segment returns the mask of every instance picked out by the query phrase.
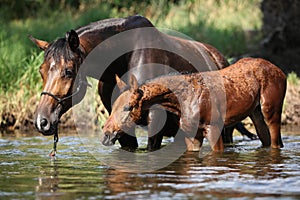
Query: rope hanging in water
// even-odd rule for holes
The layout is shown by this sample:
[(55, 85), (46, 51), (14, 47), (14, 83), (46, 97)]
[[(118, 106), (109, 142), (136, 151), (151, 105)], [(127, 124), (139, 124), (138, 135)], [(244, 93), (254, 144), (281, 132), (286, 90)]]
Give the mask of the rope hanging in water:
[(56, 154), (57, 150), (57, 146), (58, 140), (59, 140), (57, 130), (54, 135), (54, 139), (53, 148), (49, 155), (50, 157), (54, 157)]

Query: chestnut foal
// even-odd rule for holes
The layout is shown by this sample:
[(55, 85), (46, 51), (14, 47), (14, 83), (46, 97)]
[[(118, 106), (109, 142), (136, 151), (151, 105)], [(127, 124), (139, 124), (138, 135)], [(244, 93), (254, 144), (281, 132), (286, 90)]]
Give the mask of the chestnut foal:
[[(150, 109), (164, 109), (175, 114), (178, 118), (179, 127), (186, 133), (187, 150), (199, 150), (202, 144), (204, 136), (208, 140), (213, 151), (223, 151), (224, 148), (222, 138), (220, 133), (223, 125), (228, 126), (232, 125), (244, 119), (249, 116), (253, 122), (263, 146), (270, 146), (273, 148), (279, 148), (283, 147), (280, 130), (281, 126), (281, 117), (283, 102), (286, 90), (286, 76), (279, 68), (264, 59), (245, 58), (232, 65), (219, 71), (164, 76), (153, 79), (138, 87), (137, 79), (132, 75), (130, 79), (130, 89), (123, 92), (118, 98), (113, 105), (111, 114), (105, 124), (103, 130), (104, 134), (103, 145), (113, 145), (116, 140), (125, 132), (135, 125), (141, 124)], [(126, 84), (117, 77), (117, 83), (122, 91)], [(191, 133), (195, 126), (197, 127), (196, 134)], [(195, 144), (199, 144), (199, 149), (195, 148)]]

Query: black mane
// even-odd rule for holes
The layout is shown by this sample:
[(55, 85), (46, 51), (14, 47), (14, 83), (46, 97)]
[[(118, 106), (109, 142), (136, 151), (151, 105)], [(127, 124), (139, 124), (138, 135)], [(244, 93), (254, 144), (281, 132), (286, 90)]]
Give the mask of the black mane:
[(139, 27), (153, 27), (153, 25), (149, 20), (144, 17), (137, 15), (133, 16), (132, 16), (125, 18), (114, 18), (106, 19), (98, 21), (91, 23), (88, 25), (81, 27), (76, 30), (77, 34), (80, 36), (88, 32), (92, 32), (96, 30), (100, 32), (113, 31), (115, 31), (119, 32), (123, 30), (127, 30)]
[[(137, 15), (133, 16), (132, 16), (125, 18), (118, 18), (106, 19), (95, 22), (77, 29), (76, 31), (79, 37), (84, 34), (87, 33), (99, 31), (100, 32), (105, 32), (107, 31), (112, 32), (125, 30), (132, 29), (138, 27), (153, 27), (152, 23), (147, 19), (144, 17)], [(60, 58), (61, 60), (61, 55), (64, 60), (71, 60), (75, 58), (75, 55), (69, 47), (66, 38), (60, 38), (55, 41), (51, 43), (45, 52), (45, 58), (50, 58), (50, 57), (54, 58), (55, 62), (59, 62)], [(82, 52), (77, 52), (80, 54)]]
[(75, 58), (74, 54), (68, 46), (67, 40), (64, 38), (60, 38), (53, 42), (52, 42), (46, 50), (44, 55), (46, 60), (46, 58), (48, 58), (52, 57), (53, 58), (55, 62), (59, 62), (61, 58), (61, 55), (64, 60), (71, 60)]

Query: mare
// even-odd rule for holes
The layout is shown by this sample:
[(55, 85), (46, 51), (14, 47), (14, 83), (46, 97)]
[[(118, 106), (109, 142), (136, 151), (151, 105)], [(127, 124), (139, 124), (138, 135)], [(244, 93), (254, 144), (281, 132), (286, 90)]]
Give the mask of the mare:
[[(44, 50), (44, 60), (40, 67), (40, 71), (43, 81), (43, 91), (38, 105), (36, 110), (35, 125), (38, 131), (45, 135), (57, 135), (57, 130), (60, 117), (75, 104), (80, 102), (85, 95), (88, 85), (86, 77), (91, 76), (99, 80), (98, 89), (99, 94), (104, 105), (108, 112), (111, 113), (112, 94), (116, 83), (115, 78), (115, 74), (125, 79), (126, 72), (133, 69), (138, 81), (142, 83), (147, 79), (156, 77), (163, 74), (170, 73), (169, 69), (153, 66), (159, 64), (166, 66), (172, 66), (173, 70), (183, 72), (181, 71), (195, 72), (199, 71), (218, 70), (227, 66), (228, 63), (221, 53), (210, 45), (194, 41), (183, 39), (165, 34), (157, 30), (148, 19), (141, 16), (132, 16), (127, 18), (106, 19), (95, 22), (77, 29), (67, 32), (65, 38), (60, 38), (51, 43), (31, 37), (30, 38), (40, 49)], [(149, 138), (148, 145), (149, 149), (155, 149), (160, 147), (161, 142), (163, 135), (168, 135), (168, 132), (174, 132), (172, 114), (168, 113), (166, 125), (159, 131), (155, 130), (155, 121), (153, 116), (158, 115), (153, 112), (149, 116), (149, 130), (154, 136)], [(96, 73), (89, 71), (86, 61), (92, 59), (87, 59), (94, 51), (99, 44), (107, 51), (101, 52), (96, 55), (100, 59), (97, 64), (94, 70), (98, 70)], [(116, 50), (122, 46), (125, 41), (132, 47), (131, 50), (117, 56), (111, 63), (103, 64), (106, 57), (113, 55)], [(118, 139), (122, 147), (128, 147), (137, 148), (137, 143), (135, 136), (127, 134)], [(155, 42), (168, 49), (172, 49), (185, 53), (179, 54), (159, 48), (144, 48), (140, 46), (147, 42), (151, 44)], [(121, 41), (112, 38), (122, 33), (128, 33), (128, 37)], [(138, 32), (142, 29), (147, 29), (148, 34)], [(146, 69), (145, 64), (152, 65)], [(197, 62), (199, 66), (192, 65)], [(183, 58), (181, 55), (189, 55)], [(251, 138), (253, 134), (249, 133)]]
[[(145, 115), (149, 112), (149, 109), (165, 109), (175, 114), (179, 120), (177, 121), (181, 130), (186, 133), (186, 142), (188, 150), (199, 150), (202, 144), (204, 137), (208, 140), (213, 151), (223, 151), (224, 147), (222, 137), (220, 137), (223, 126), (230, 126), (249, 116), (252, 120), (263, 146), (270, 146), (273, 148), (279, 148), (283, 147), (280, 130), (281, 126), (281, 120), (282, 108), (286, 90), (286, 76), (279, 68), (268, 61), (258, 58), (245, 58), (232, 65), (219, 71), (201, 72), (189, 74), (173, 75), (159, 77), (149, 81), (139, 87), (135, 76), (131, 75), (130, 85), (129, 89), (124, 88), (125, 83), (117, 78), (118, 86), (125, 90), (114, 103), (111, 114), (105, 124), (103, 130), (105, 135), (102, 142), (106, 145), (112, 145), (114, 142), (123, 132), (122, 130), (127, 130), (136, 124), (141, 124)], [(196, 143), (199, 148), (194, 148)]]

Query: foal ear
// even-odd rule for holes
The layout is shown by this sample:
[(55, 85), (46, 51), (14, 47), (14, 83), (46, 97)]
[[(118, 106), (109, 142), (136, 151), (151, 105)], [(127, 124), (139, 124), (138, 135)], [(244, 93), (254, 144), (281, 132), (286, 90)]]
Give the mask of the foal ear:
[(116, 82), (118, 87), (121, 92), (124, 92), (125, 88), (126, 90), (127, 84), (123, 81), (121, 80), (117, 74), (115, 75), (116, 79)]
[(130, 76), (130, 81), (129, 79), (130, 83), (130, 90), (134, 91), (138, 91), (138, 83), (136, 78), (132, 73)]
[(28, 36), (31, 41), (37, 45), (40, 49), (45, 51), (49, 46), (49, 43), (45, 41), (37, 39), (30, 35)]
[(80, 43), (78, 35), (76, 32), (77, 31), (72, 30), (66, 33), (66, 38), (68, 42), (68, 44), (72, 51), (75, 52), (79, 46)]

